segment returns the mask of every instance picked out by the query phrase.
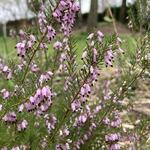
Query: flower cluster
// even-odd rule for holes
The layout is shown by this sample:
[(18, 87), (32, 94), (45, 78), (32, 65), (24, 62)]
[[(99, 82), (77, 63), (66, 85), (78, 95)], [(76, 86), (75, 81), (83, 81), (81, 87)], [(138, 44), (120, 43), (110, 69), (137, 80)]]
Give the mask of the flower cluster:
[(96, 129), (97, 125), (94, 123), (92, 123), (88, 129), (81, 138), (74, 142), (73, 144), (73, 148), (74, 150), (79, 149), (77, 150), (81, 149), (81, 146), (85, 144), (91, 137), (92, 136), (92, 132)]
[(47, 26), (47, 35), (46, 35), (49, 42), (53, 39), (54, 39), (55, 35), (56, 37), (56, 32), (54, 28), (51, 26)]
[(36, 42), (36, 39), (34, 35), (33, 34), (27, 35), (27, 33), (23, 32), (24, 33), (20, 34), (21, 38), (20, 36), (21, 41), (20, 42), (16, 44), (15, 48), (17, 49), (17, 54), (20, 58), (24, 58), (26, 56), (27, 52), (31, 52), (30, 51), (33, 47)]
[(27, 111), (31, 111), (35, 110), (37, 115), (41, 115), (42, 113), (47, 111), (51, 105), (52, 103), (52, 98), (54, 95), (54, 94), (50, 88), (49, 86), (45, 86), (45, 87), (37, 89), (36, 93), (35, 94), (35, 95), (30, 97), (29, 102), (26, 102), (24, 105), (27, 110)]
[(41, 32), (45, 32), (45, 28), (48, 22), (47, 21), (45, 13), (45, 9), (46, 9), (44, 5), (45, 4), (42, 4), (39, 11), (38, 16), (38, 21), (40, 28)]
[(60, 50), (61, 50), (63, 46), (61, 42), (57, 41), (58, 42), (55, 42), (53, 46), (55, 48), (53, 49)]
[(5, 89), (3, 89), (1, 90), (2, 98), (5, 100), (9, 99), (10, 95), (10, 92)]
[(109, 100), (111, 98), (111, 94), (110, 85), (111, 84), (109, 80), (108, 80), (103, 83), (105, 84), (104, 87), (103, 92), (104, 96), (104, 100)]
[(12, 70), (6, 65), (4, 63), (1, 58), (0, 60), (0, 73), (2, 73), (8, 80), (12, 79)]
[(15, 123), (17, 121), (17, 117), (15, 112), (9, 112), (6, 114), (5, 115), (2, 119), (6, 122), (11, 123)]
[(105, 140), (108, 142), (110, 142), (119, 141), (120, 137), (120, 134), (119, 133), (115, 133), (113, 134), (109, 134), (105, 136)]
[[(88, 63), (89, 52), (91, 55), (91, 51), (90, 53), (86, 47), (83, 53), (81, 58), (85, 64), (84, 64), (82, 69), (80, 70), (83, 71), (87, 69), (89, 70), (88, 74), (84, 84), (81, 86), (79, 94), (79, 99), (74, 100), (71, 105), (72, 111), (78, 111), (81, 107), (82, 104), (86, 102), (90, 95), (92, 90), (92, 87), (97, 80), (98, 80), (98, 76), (100, 75), (100, 70), (98, 66), (97, 67), (99, 53), (95, 47), (94, 37), (95, 38), (102, 39), (99, 41), (100, 45), (102, 41), (104, 37), (104, 36), (102, 32), (98, 31), (96, 34), (92, 33), (87, 38), (89, 43), (88, 47), (91, 47), (92, 51), (92, 54), (91, 65), (85, 63)], [(89, 66), (88, 68), (86, 67)]]
[(53, 75), (54, 74), (50, 71), (47, 72), (42, 74), (39, 79), (40, 84), (41, 84), (48, 81), (49, 79), (50, 81), (50, 79)]
[(109, 150), (120, 150), (121, 148), (119, 144), (115, 143), (116, 142), (120, 140), (120, 134), (119, 133), (115, 133), (113, 134), (109, 134), (105, 136), (105, 138), (106, 142), (110, 143), (114, 143), (110, 145)]
[(46, 43), (40, 43), (40, 49), (43, 50), (41, 49), (45, 50), (46, 49), (47, 51), (48, 47)]
[[(40, 31), (44, 34), (46, 34), (46, 36), (49, 42), (51, 42), (52, 39), (56, 36), (56, 32), (54, 28), (50, 25), (48, 23), (46, 16), (46, 8), (44, 4), (42, 4), (40, 8), (40, 10), (38, 14), (38, 22), (40, 27)], [(46, 43), (40, 43), (40, 48), (43, 49), (47, 49), (47, 47)]]
[(25, 120), (22, 121), (17, 124), (17, 130), (20, 131), (25, 130), (27, 128), (28, 122)]
[(47, 120), (46, 121), (45, 123), (48, 130), (49, 135), (54, 128), (55, 130), (55, 126), (57, 122), (57, 118), (53, 115), (49, 116), (50, 115), (45, 115), (45, 117), (43, 117)]
[(60, 23), (61, 23), (61, 29), (60, 29), (64, 34), (65, 36), (69, 36), (69, 35), (71, 31), (75, 21), (76, 13), (80, 10), (79, 5), (79, 3), (72, 1), (74, 0), (69, 1), (71, 0), (60, 0), (60, 2), (58, 6), (53, 13), (54, 18)]
[[(121, 127), (122, 121), (118, 110), (115, 110), (110, 113), (109, 117), (105, 116), (103, 120), (102, 119), (103, 125), (107, 126), (108, 129), (112, 129), (113, 132), (113, 129), (119, 129), (117, 130), (121, 129)], [(111, 150), (120, 150), (121, 148), (121, 147), (118, 143), (121, 139), (121, 134), (119, 133), (114, 133), (115, 131), (112, 133), (106, 134), (105, 136), (105, 140), (108, 145), (108, 149)], [(104, 103), (105, 104), (106, 104), (111, 101), (113, 105), (118, 104), (118, 100), (119, 101), (117, 97), (116, 96), (112, 96), (112, 91), (110, 90), (111, 84), (111, 80), (106, 80), (104, 83), (103, 95)], [(105, 108), (107, 106), (103, 107)]]
[(56, 146), (56, 150), (63, 150), (61, 149), (65, 150), (69, 150), (70, 148), (68, 143), (64, 143), (66, 144), (57, 144)]
[(113, 67), (112, 60), (113, 62), (114, 55), (112, 49), (112, 44), (108, 49), (105, 55), (105, 63), (106, 67), (110, 67), (109, 66)]
[[(60, 0), (56, 6), (56, 8), (51, 7), (51, 11), (48, 10), (46, 4), (48, 3), (43, 1), (37, 17), (38, 17), (39, 28), (37, 32), (27, 33), (22, 30), (19, 33), (19, 41), (16, 45), (17, 52), (20, 61), (13, 69), (13, 80), (0, 90), (1, 101), (0, 108), (1, 117), (2, 121), (7, 123), (6, 131), (12, 131), (12, 139), (9, 140), (8, 149), (3, 143), (1, 150), (13, 149), (11, 150), (28, 149), (35, 149), (38, 147), (44, 149), (69, 150), (88, 149), (97, 149), (120, 150), (122, 147), (120, 143), (123, 139), (124, 136), (122, 130), (122, 121), (120, 113), (123, 109), (121, 99), (123, 99), (127, 93), (128, 88), (127, 83), (131, 86), (132, 80), (124, 81), (122, 85), (122, 80), (116, 71), (115, 77), (108, 73), (110, 77), (108, 80), (104, 72), (103, 67), (108, 70), (106, 67), (113, 67), (113, 61), (120, 55), (116, 55), (125, 52), (121, 47), (123, 41), (117, 36), (111, 36), (109, 40), (104, 35), (101, 31), (97, 31), (88, 35), (85, 47), (81, 56), (81, 63), (78, 62), (75, 44), (71, 36), (71, 32), (75, 22), (76, 13), (79, 11), (79, 5), (77, 1), (73, 0)], [(8, 79), (12, 78), (12, 70), (0, 60), (0, 72)], [(59, 36), (56, 26), (55, 21), (61, 25), (60, 30), (63, 34), (63, 36)], [(137, 136), (132, 136), (127, 138), (129, 142), (136, 140)], [(52, 53), (48, 53), (49, 44), (52, 44), (53, 49)], [(54, 43), (51, 41), (55, 38), (57, 38)], [(104, 85), (100, 83), (100, 85), (98, 81), (102, 81)], [(5, 127), (4, 122), (1, 127)], [(50, 1), (48, 2), (51, 4), (54, 2)], [(19, 137), (19, 141), (15, 140)], [(18, 145), (24, 143), (26, 145)], [(100, 143), (100, 145), (96, 145), (96, 143)]]
[[(25, 145), (19, 145), (21, 146), (16, 146), (11, 149), (12, 150), (26, 150), (28, 147)], [(0, 150), (8, 150), (8, 148), (6, 147), (4, 147)]]
[(38, 71), (40, 70), (39, 67), (36, 65), (38, 64), (33, 63), (31, 64), (30, 65), (30, 70), (34, 73), (40, 72)]
[(69, 132), (68, 128), (63, 128), (65, 129), (60, 130), (60, 136), (64, 137), (68, 136), (70, 132)]

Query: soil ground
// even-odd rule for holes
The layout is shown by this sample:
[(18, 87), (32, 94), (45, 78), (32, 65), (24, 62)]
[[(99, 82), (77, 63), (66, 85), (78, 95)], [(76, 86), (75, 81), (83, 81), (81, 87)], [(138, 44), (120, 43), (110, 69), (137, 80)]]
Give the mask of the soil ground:
[[(102, 32), (105, 34), (113, 34), (114, 32), (114, 30), (113, 23), (102, 22), (100, 23), (99, 23), (97, 28)], [(117, 22), (116, 23), (116, 27), (119, 34), (128, 35), (130, 35), (132, 33), (134, 32), (130, 32), (132, 31), (127, 27), (127, 25)], [(86, 32), (87, 26), (83, 26), (81, 29), (77, 29), (78, 32)]]

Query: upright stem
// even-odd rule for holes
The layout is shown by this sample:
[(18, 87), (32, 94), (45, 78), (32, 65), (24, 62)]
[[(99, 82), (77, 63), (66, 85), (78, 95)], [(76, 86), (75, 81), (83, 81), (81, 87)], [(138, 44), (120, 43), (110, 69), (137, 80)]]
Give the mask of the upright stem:
[(106, 0), (108, 4), (108, 10), (113, 22), (113, 24), (114, 30), (116, 35), (118, 36), (118, 33), (115, 19), (111, 10), (111, 8), (108, 2), (108, 0)]
[(2, 35), (4, 36), (2, 36), (5, 48), (5, 53), (7, 57), (8, 54), (8, 49), (6, 36)]
[(39, 42), (39, 43), (35, 50), (34, 50), (32, 55), (30, 59), (29, 60), (28, 64), (27, 65), (27, 69), (26, 67), (25, 73), (22, 80), (22, 84), (24, 84), (24, 82), (28, 73), (29, 67), (37, 51), (39, 50), (40, 46), (40, 45), (43, 41), (47, 33), (47, 31), (46, 31)]
[[(64, 116), (60, 122), (60, 123), (55, 130), (53, 135), (51, 136), (50, 141), (52, 141), (54, 137), (58, 132), (59, 130), (62, 126), (65, 121), (65, 120), (68, 116), (70, 112), (70, 108), (67, 108), (66, 112), (65, 112)], [(79, 88), (79, 89), (73, 99), (71, 100), (70, 104), (70, 106), (72, 102), (73, 103), (77, 98), (80, 92), (80, 88)], [(85, 84), (89, 76), (89, 73), (87, 76), (81, 85), (82, 86), (79, 86), (81, 87)]]

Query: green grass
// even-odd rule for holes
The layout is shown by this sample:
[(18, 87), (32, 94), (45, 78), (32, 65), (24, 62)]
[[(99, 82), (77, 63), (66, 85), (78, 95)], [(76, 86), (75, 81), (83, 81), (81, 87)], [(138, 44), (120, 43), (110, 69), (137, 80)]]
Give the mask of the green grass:
[(5, 59), (10, 58), (14, 58), (12, 57), (16, 56), (15, 46), (16, 42), (16, 39), (11, 38), (7, 37), (6, 39), (2, 37), (0, 37), (0, 57), (7, 58)]

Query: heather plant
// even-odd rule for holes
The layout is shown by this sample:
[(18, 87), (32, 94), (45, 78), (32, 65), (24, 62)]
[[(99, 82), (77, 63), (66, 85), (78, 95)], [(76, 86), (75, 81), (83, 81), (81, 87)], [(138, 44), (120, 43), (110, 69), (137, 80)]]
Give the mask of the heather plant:
[(149, 30), (149, 25), (148, 23), (150, 19), (150, 1), (148, 0), (143, 1), (141, 0), (137, 0), (135, 4), (136, 5), (131, 6), (131, 8), (130, 8), (128, 13), (129, 15), (130, 20), (129, 24), (129, 28), (130, 27), (134, 30), (142, 32), (140, 33), (147, 31), (145, 30)]
[[(128, 44), (121, 39), (117, 33), (112, 35), (106, 36), (99, 30), (89, 34), (86, 41), (86, 46), (83, 50), (82, 56), (77, 56), (76, 42), (73, 38), (74, 34), (72, 31), (75, 21), (76, 16), (80, 8), (78, 2), (71, 0), (61, 0), (52, 6), (44, 3), (40, 4), (40, 8), (38, 12), (38, 23), (36, 27), (37, 31), (29, 29), (26, 31), (21, 30), (16, 48), (18, 60), (10, 63), (2, 59), (0, 61), (0, 72), (2, 84), (0, 102), (0, 148), (4, 150), (7, 149), (17, 150), (34, 149), (66, 150), (73, 149), (108, 149), (112, 150), (127, 149), (137, 149), (141, 143), (147, 141), (148, 119), (138, 122), (136, 128), (132, 130), (123, 126), (124, 116), (122, 112), (126, 111), (127, 113), (132, 112), (132, 103), (130, 100), (134, 92), (132, 87), (135, 87), (138, 79), (142, 77), (149, 68), (149, 48), (150, 40), (148, 32), (143, 38), (139, 38), (134, 51), (125, 50), (122, 45), (126, 46)], [(49, 53), (49, 45), (53, 45), (53, 51)], [(81, 62), (77, 61), (77, 57), (81, 57)], [(126, 103), (125, 98), (129, 98)]]

